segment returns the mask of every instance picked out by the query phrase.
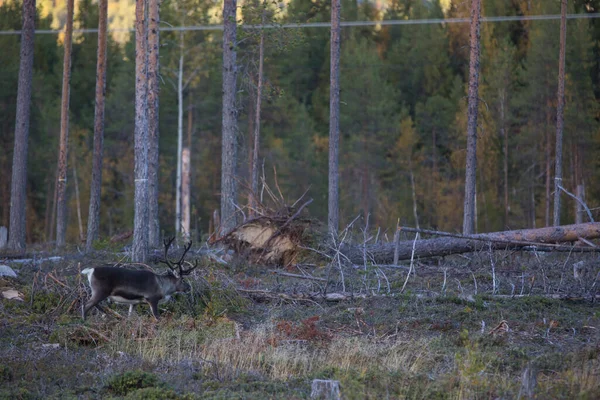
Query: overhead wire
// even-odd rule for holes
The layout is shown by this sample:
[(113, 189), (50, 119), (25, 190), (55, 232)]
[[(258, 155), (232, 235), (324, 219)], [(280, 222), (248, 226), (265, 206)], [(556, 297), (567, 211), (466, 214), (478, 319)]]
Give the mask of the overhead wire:
[[(363, 21), (349, 21), (341, 22), (341, 27), (385, 26), (417, 25), (469, 23), (470, 18), (439, 18), (435, 19), (406, 19)], [(562, 16), (559, 14), (550, 14), (546, 15), (497, 16), (481, 17), (481, 22), (488, 22), (492, 23), (501, 22), (528, 21), (536, 21), (559, 20)], [(271, 29), (278, 28), (295, 29), (318, 28), (330, 28), (331, 22), (307, 22), (305, 23), (292, 23), (257, 25), (240, 25), (240, 29)], [(206, 25), (174, 26), (161, 26), (160, 30), (165, 32), (172, 31), (178, 32), (185, 31), (218, 31), (223, 30), (223, 24), (204, 24)], [(567, 20), (588, 19), (593, 19), (600, 18), (600, 13), (585, 13), (581, 14), (567, 14)], [(58, 34), (63, 32), (63, 29), (40, 29), (35, 31), (36, 34)], [(98, 28), (87, 28), (85, 29), (76, 29), (72, 33), (98, 33)], [(1, 30), (0, 35), (21, 35), (21, 30)], [(134, 28), (115, 28), (107, 30), (110, 32), (133, 32)]]

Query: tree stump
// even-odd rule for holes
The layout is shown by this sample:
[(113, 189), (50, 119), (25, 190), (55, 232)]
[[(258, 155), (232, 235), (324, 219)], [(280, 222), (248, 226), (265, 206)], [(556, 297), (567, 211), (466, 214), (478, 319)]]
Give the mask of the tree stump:
[(341, 400), (340, 386), (339, 381), (333, 380), (327, 380), (315, 379), (312, 381), (311, 392), (311, 399), (336, 400)]

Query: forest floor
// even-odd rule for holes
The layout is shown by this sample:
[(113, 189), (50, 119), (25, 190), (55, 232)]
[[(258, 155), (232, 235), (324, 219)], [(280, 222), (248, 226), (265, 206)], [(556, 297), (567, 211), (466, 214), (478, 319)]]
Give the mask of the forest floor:
[[(343, 399), (506, 399), (519, 398), (558, 399), (600, 399), (600, 307), (595, 298), (599, 266), (597, 254), (494, 252), (416, 261), (407, 280), (408, 265), (380, 267), (371, 265), (337, 267), (322, 261), (276, 270), (233, 259), (225, 266), (202, 257), (202, 265), (188, 279), (194, 289), (161, 306), (161, 320), (154, 321), (147, 305), (138, 305), (133, 316), (127, 317), (127, 306), (110, 304), (108, 315), (93, 309), (86, 323), (81, 321), (80, 306), (88, 297), (87, 279), (77, 272), (86, 267), (120, 262), (123, 256), (106, 250), (85, 256), (72, 249), (59, 259), (44, 260), (41, 252), (28, 262), (16, 263), (12, 257), (0, 255), (0, 264), (10, 265), (18, 274), (17, 278), (0, 278), (0, 293), (16, 290), (19, 299), (0, 298), (0, 399), (107, 399), (310, 399), (312, 379), (338, 380)], [(345, 293), (342, 300), (325, 301), (313, 293)], [(278, 272), (309, 276), (305, 279), (282, 275)]]

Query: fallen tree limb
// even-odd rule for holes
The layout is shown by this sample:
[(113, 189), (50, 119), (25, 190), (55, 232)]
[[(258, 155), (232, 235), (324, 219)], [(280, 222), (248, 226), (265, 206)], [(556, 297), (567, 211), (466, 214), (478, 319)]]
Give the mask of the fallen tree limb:
[[(587, 223), (534, 229), (507, 231), (473, 235), (466, 237), (443, 237), (416, 241), (414, 248), (414, 257), (430, 257), (464, 253), (485, 250), (501, 250), (506, 249), (516, 250), (534, 246), (548, 246), (555, 250), (566, 250), (575, 252), (582, 251), (599, 251), (595, 248), (564, 246), (556, 246), (557, 243), (574, 242), (582, 238), (589, 240), (600, 238), (600, 222)], [(413, 252), (413, 240), (395, 243), (383, 243), (365, 246), (367, 253), (375, 263), (391, 263), (394, 259), (395, 246), (397, 246), (398, 260), (410, 259)], [(352, 262), (357, 264), (362, 263), (364, 256), (364, 250), (362, 246), (347, 244), (340, 249)]]
[(257, 290), (237, 289), (239, 292), (247, 294), (254, 298), (262, 300), (268, 300), (277, 299), (293, 301), (318, 301), (322, 300), (329, 301), (339, 301), (355, 299), (364, 299), (368, 297), (364, 294), (340, 293), (328, 293), (324, 294), (319, 292), (305, 293), (281, 293), (264, 290)]

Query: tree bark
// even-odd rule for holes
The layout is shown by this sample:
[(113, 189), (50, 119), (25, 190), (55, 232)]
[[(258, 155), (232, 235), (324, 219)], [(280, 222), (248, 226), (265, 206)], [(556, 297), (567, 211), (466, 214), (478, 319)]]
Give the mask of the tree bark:
[(135, 180), (135, 195), (134, 226), (132, 257), (133, 262), (145, 262), (148, 254), (148, 133), (147, 106), (147, 68), (148, 64), (147, 51), (147, 32), (144, 19), (147, 2), (143, 0), (136, 0), (136, 72), (135, 125), (134, 140), (135, 162), (134, 170)]
[(155, 248), (160, 246), (159, 202), (158, 203), (159, 191), (159, 92), (159, 42), (160, 0), (149, 0), (148, 50), (148, 199), (148, 208), (149, 222), (148, 243), (150, 247)]
[(475, 229), (475, 208), (476, 186), (477, 152), (477, 128), (478, 106), (478, 80), (480, 57), (480, 28), (481, 0), (471, 0), (470, 52), (468, 107), (467, 149), (465, 191), (463, 229), (463, 234), (472, 234)]
[(183, 237), (187, 240), (189, 240), (191, 223), (190, 190), (190, 149), (187, 147), (182, 149), (182, 193), (181, 197), (182, 203), (182, 221), (181, 228)]
[(506, 92), (504, 88), (500, 90), (500, 132), (503, 142), (503, 174), (504, 208), (504, 227), (509, 226), (509, 194), (508, 171), (508, 132), (505, 126)]
[(77, 172), (76, 157), (72, 154), (73, 167), (72, 172), (73, 170), (74, 187), (75, 189), (76, 205), (78, 221), (79, 235), (79, 242), (83, 242), (84, 238), (81, 207), (80, 195), (79, 188)]
[[(576, 241), (580, 238), (593, 239), (600, 237), (600, 223), (595, 222), (581, 224), (521, 230), (497, 232), (473, 235), (469, 238), (440, 237), (432, 239), (414, 241), (414, 257), (426, 257), (443, 256), (478, 251), (513, 249), (524, 248), (528, 243), (520, 244), (516, 242), (542, 243), (551, 244)], [(394, 261), (395, 242), (367, 246), (366, 250), (368, 255), (377, 263), (390, 263)], [(362, 264), (364, 259), (364, 251), (362, 246), (346, 245), (342, 247), (342, 251), (353, 263)], [(410, 259), (413, 254), (413, 240), (398, 242), (398, 259), (403, 260)]]
[(559, 68), (557, 102), (556, 144), (555, 153), (555, 166), (554, 189), (554, 214), (553, 222), (554, 226), (560, 225), (561, 205), (560, 196), (561, 192), (560, 187), (562, 184), (562, 153), (563, 141), (564, 119), (565, 97), (565, 60), (566, 38), (566, 20), (567, 4), (568, 0), (561, 0), (561, 15), (559, 61)]
[(57, 217), (56, 246), (60, 247), (64, 246), (66, 233), (67, 221), (66, 193), (67, 177), (68, 136), (69, 134), (69, 111), (70, 89), (71, 63), (72, 36), (73, 24), (74, 0), (67, 0), (67, 17), (64, 40), (63, 74), (62, 87), (61, 114), (61, 126), (59, 144), (58, 173), (57, 190)]
[(545, 152), (546, 162), (545, 169), (546, 167), (545, 180), (545, 226), (550, 226), (551, 214), (551, 148), (550, 117), (549, 104), (546, 113), (546, 147)]
[(102, 181), (103, 151), (104, 125), (104, 121), (106, 90), (106, 79), (107, 65), (106, 61), (107, 45), (107, 8), (108, 0), (99, 0), (98, 6), (99, 10), (98, 40), (96, 76), (95, 101), (94, 134), (94, 141), (92, 173), (92, 180), (90, 190), (90, 199), (88, 217), (86, 247), (86, 251), (92, 251), (93, 242), (98, 239), (98, 229), (99, 225)]
[(328, 227), (330, 235), (336, 237), (339, 226), (339, 127), (340, 87), (339, 80), (341, 32), (340, 24), (341, 12), (341, 0), (332, 0), (331, 11), (330, 68), (330, 115), (329, 138), (329, 168), (328, 191)]
[[(258, 158), (260, 142), (260, 128), (261, 106), (263, 86), (263, 75), (264, 53), (264, 28), (261, 26), (259, 50), (259, 60), (258, 79), (256, 95), (256, 100), (255, 113), (253, 145), (251, 177), (251, 188), (252, 192), (251, 197), (251, 210), (256, 203), (254, 196), (258, 196)], [(265, 15), (265, 11), (263, 8), (262, 17), (262, 23), (264, 26)]]
[(237, 186), (235, 169), (237, 160), (237, 145), (236, 141), (237, 119), (237, 112), (235, 104), (237, 67), (236, 68), (237, 25), (236, 16), (237, 0), (224, 0), (223, 15), (224, 21), (223, 44), (223, 106), (222, 129), (222, 158), (221, 181), (221, 222), (220, 231), (221, 237), (234, 228), (236, 224), (235, 213), (235, 205), (237, 193)]
[(178, 68), (177, 95), (178, 107), (177, 154), (176, 182), (175, 219), (175, 230), (176, 234), (181, 233), (181, 209), (182, 173), (182, 160), (183, 138), (183, 77), (184, 51), (183, 32), (180, 32), (180, 54)]
[(24, 249), (26, 244), (26, 211), (25, 207), (26, 201), (28, 140), (30, 119), (30, 112), (33, 66), (36, 5), (35, 0), (23, 0), (22, 10), (23, 22), (21, 37), (20, 57), (15, 132), (11, 187), (10, 220), (8, 248), (13, 250)]

